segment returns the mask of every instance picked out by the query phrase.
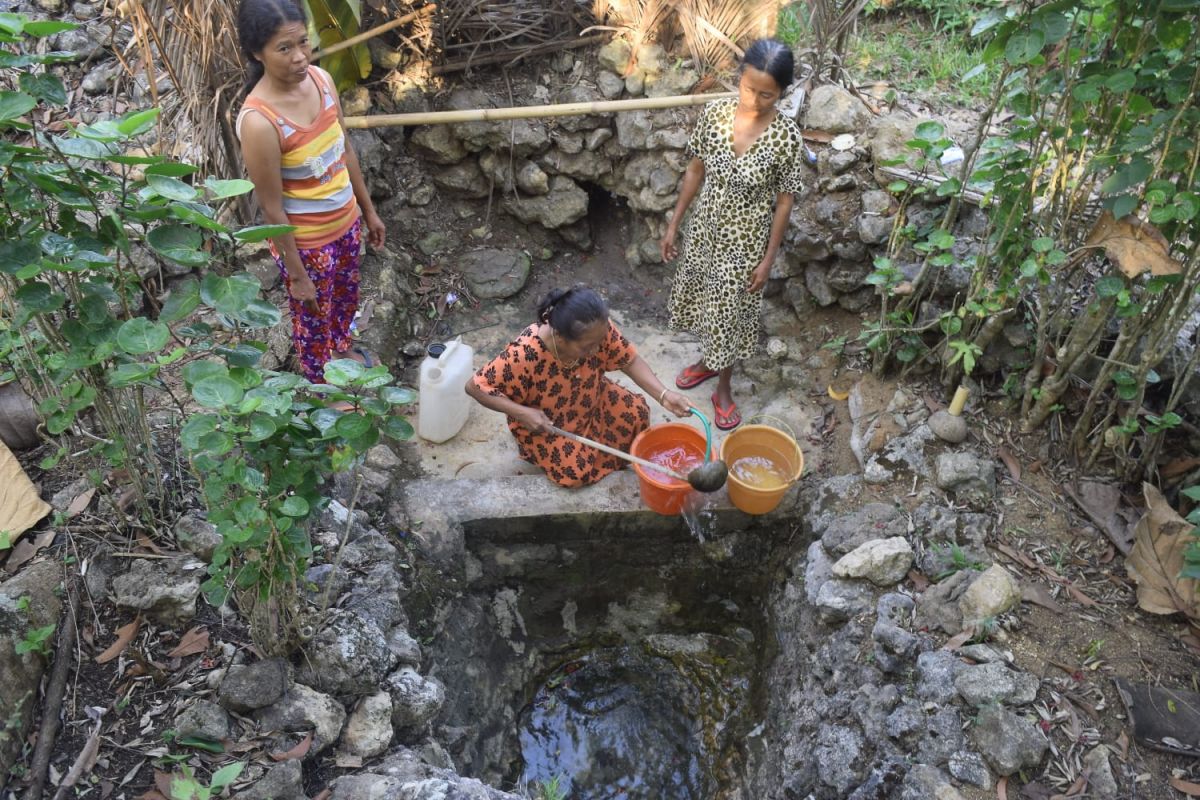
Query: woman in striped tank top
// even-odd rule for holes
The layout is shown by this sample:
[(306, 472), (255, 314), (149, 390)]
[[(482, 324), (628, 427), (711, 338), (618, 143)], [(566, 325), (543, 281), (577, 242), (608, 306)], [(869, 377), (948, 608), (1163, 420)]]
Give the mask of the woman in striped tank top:
[(296, 351), (307, 379), (321, 384), (324, 364), (334, 358), (353, 357), (352, 352), (369, 362), (366, 352), (354, 348), (349, 328), (358, 306), (362, 229), (365, 222), (367, 242), (373, 247), (383, 246), (386, 230), (373, 205), (353, 149), (343, 130), (341, 106), (330, 74), (310, 63), (312, 51), (302, 11), (290, 0), (242, 0), (238, 16), (239, 43), (248, 61), (247, 95), (236, 124), (246, 167), (267, 224), (293, 224), (295, 232), (272, 238), (270, 246), (288, 290)]

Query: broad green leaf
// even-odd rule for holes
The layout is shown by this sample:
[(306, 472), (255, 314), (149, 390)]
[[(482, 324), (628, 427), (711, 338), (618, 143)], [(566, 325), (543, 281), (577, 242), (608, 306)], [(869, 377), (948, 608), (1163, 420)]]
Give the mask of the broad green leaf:
[(346, 386), (362, 377), (365, 369), (361, 363), (352, 359), (338, 359), (327, 362), (324, 366), (324, 376), (327, 383), (336, 386)]
[(183, 281), (173, 284), (171, 289), (164, 301), (159, 316), (161, 322), (170, 323), (177, 322), (183, 319), (193, 312), (200, 304), (199, 284), (195, 279), (188, 278)]
[(276, 237), (297, 230), (295, 225), (260, 225), (244, 228), (234, 233), (234, 238), (243, 243), (249, 244), (262, 242), (269, 238)]
[(127, 353), (134, 355), (156, 352), (166, 346), (170, 339), (170, 332), (166, 325), (159, 322), (153, 322), (143, 317), (135, 317), (124, 322), (119, 329), (117, 335), (117, 342), (121, 349)]
[(246, 762), (239, 761), (227, 765), (219, 769), (212, 774), (210, 781), (210, 787), (214, 792), (232, 784), (241, 773), (246, 766)]
[(1048, 237), (1041, 237), (1032, 241), (1031, 245), (1034, 251), (1038, 253), (1045, 253), (1050, 251), (1054, 245), (1054, 240)]
[(1185, 497), (1195, 502), (1200, 502), (1200, 486), (1193, 486), (1181, 490), (1181, 494)]
[(4, 122), (14, 120), (26, 114), (36, 107), (37, 103), (34, 97), (22, 92), (0, 91), (0, 122)]
[(382, 428), (382, 432), (387, 436), (398, 441), (406, 441), (412, 438), (415, 432), (412, 426), (407, 420), (402, 417), (390, 417)]
[(309, 504), (303, 497), (296, 495), (291, 495), (286, 498), (279, 508), (280, 513), (290, 517), (305, 517), (309, 512)]
[(43, 312), (53, 310), (62, 306), (65, 300), (64, 296), (53, 291), (51, 285), (38, 281), (31, 281), (21, 285), (15, 294), (15, 297), (25, 309), (37, 312)]
[(15, 275), (27, 266), (40, 260), (41, 254), (39, 247), (30, 240), (15, 240), (0, 241), (0, 273)]
[(182, 221), (202, 228), (220, 233), (229, 233), (229, 228), (214, 219), (212, 214), (202, 211), (200, 204), (185, 202), (172, 202), (169, 207), (172, 216)]
[[(176, 178), (183, 177), (196, 173), (199, 167), (180, 162), (163, 162), (154, 164), (148, 167), (144, 171), (144, 175), (157, 175)], [(157, 160), (159, 157), (150, 157)]]
[(24, 15), (10, 12), (0, 12), (0, 33), (5, 33), (14, 35), (19, 34), (23, 31), (24, 27), (28, 20)]
[(379, 397), (386, 402), (395, 405), (403, 405), (410, 404), (416, 401), (417, 397), (417, 393), (412, 389), (400, 387), (385, 387), (379, 390)]
[(209, 177), (204, 184), (214, 199), (221, 199), (243, 195), (253, 190), (253, 183), (247, 180), (239, 179), (220, 180)]
[(1129, 162), (1118, 167), (1110, 177), (1101, 184), (1101, 193), (1108, 195), (1119, 194), (1142, 183), (1149, 177), (1153, 170), (1153, 166), (1150, 161), (1141, 156), (1135, 156)]
[(223, 314), (235, 316), (245, 310), (250, 303), (257, 298), (261, 287), (256, 278), (247, 273), (238, 273), (228, 276), (222, 276), (215, 273), (206, 274), (201, 283), (201, 300)]
[(1040, 53), (1046, 42), (1046, 36), (1044, 31), (1036, 29), (1027, 29), (1014, 32), (1009, 38), (1005, 46), (1004, 54), (1007, 61), (1015, 66), (1019, 66), (1029, 62)]
[[(309, 13), (309, 38), (322, 49), (350, 38), (358, 34), (361, 12), (359, 0), (305, 0)], [(365, 45), (360, 44), (322, 59), (321, 66), (331, 74), (339, 91), (345, 91), (370, 74), (371, 68), (370, 52)]]
[[(189, 736), (176, 739), (176, 743), (183, 746), (191, 747), (213, 753), (220, 754), (225, 752), (224, 746), (221, 742), (195, 736)], [(180, 779), (175, 779), (173, 785)], [(172, 788), (172, 794), (176, 793)]]
[(1006, 18), (1006, 10), (1002, 8), (993, 8), (984, 13), (974, 24), (970, 32), (970, 37), (976, 37), (1004, 22)]
[(1104, 298), (1115, 297), (1125, 289), (1125, 280), (1119, 276), (1109, 275), (1098, 280), (1095, 285), (1097, 296)]
[(1044, 33), (1046, 44), (1053, 44), (1064, 38), (1069, 33), (1071, 26), (1071, 21), (1066, 15), (1053, 11), (1039, 13), (1033, 21), (1033, 25)]
[(958, 178), (951, 177), (941, 182), (936, 189), (937, 196), (944, 197), (952, 196), (958, 193), (961, 189), (961, 183)]
[(932, 142), (942, 138), (945, 132), (945, 127), (940, 123), (932, 120), (928, 120), (918, 124), (914, 130), (914, 134), (917, 139), (927, 142)]
[(1114, 199), (1111, 206), (1112, 212), (1115, 218), (1120, 219), (1132, 213), (1137, 208), (1139, 201), (1135, 195), (1123, 195)]
[(1131, 91), (1136, 83), (1136, 74), (1131, 70), (1125, 69), (1117, 72), (1109, 76), (1104, 82), (1105, 87), (1115, 94), (1123, 94)]
[(182, 373), (185, 381), (188, 385), (193, 385), (208, 377), (217, 376), (228, 376), (228, 371), (226, 367), (218, 362), (210, 360), (198, 360), (189, 363), (183, 367)]
[(354, 439), (367, 433), (371, 426), (370, 420), (360, 414), (354, 413), (346, 413), (338, 419), (334, 426), (334, 432), (345, 439)]
[(26, 23), (24, 27), (24, 33), (31, 36), (40, 38), (53, 35), (68, 30), (72, 30), (79, 27), (77, 24), (65, 21), (47, 20), (34, 20)]
[(52, 105), (61, 106), (67, 103), (67, 95), (65, 87), (61, 80), (55, 75), (48, 73), (37, 75), (23, 71), (19, 78), (20, 89), (25, 92)]
[(159, 109), (152, 108), (146, 110), (130, 112), (118, 120), (115, 126), (117, 131), (125, 137), (132, 138), (147, 132), (153, 128), (160, 112)]
[(281, 311), (270, 302), (256, 298), (252, 300), (240, 311), (233, 315), (236, 319), (252, 328), (269, 328), (278, 324), (282, 317)]
[(175, 178), (154, 174), (146, 174), (147, 185), (158, 195), (171, 200), (185, 201), (194, 199), (198, 194), (198, 189)]
[(209, 254), (200, 249), (203, 245), (203, 235), (197, 230), (178, 224), (170, 223), (152, 229), (146, 237), (147, 243), (161, 256), (182, 265), (192, 267), (202, 266), (209, 261)]
[(262, 343), (250, 342), (243, 342), (233, 347), (223, 346), (215, 348), (214, 352), (224, 358), (231, 367), (253, 367), (257, 365), (266, 350), (266, 345)]
[(136, 362), (119, 365), (108, 373), (109, 385), (118, 388), (124, 387), (144, 382), (156, 376), (159, 369), (158, 365), (149, 363)]
[(202, 379), (192, 386), (192, 394), (197, 403), (207, 408), (220, 409), (235, 405), (241, 402), (244, 392), (241, 385), (226, 375), (214, 375)]
[(277, 430), (277, 426), (275, 422), (271, 417), (259, 414), (255, 414), (250, 420), (247, 438), (251, 441), (261, 441), (266, 439), (273, 435)]

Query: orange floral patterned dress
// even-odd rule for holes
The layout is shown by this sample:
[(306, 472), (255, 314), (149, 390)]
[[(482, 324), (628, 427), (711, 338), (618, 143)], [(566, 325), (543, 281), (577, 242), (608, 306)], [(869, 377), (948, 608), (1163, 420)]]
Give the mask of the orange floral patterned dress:
[[(606, 377), (605, 373), (625, 368), (637, 357), (636, 349), (610, 321), (607, 335), (597, 352), (574, 368), (564, 368), (537, 335), (537, 325), (526, 328), (501, 354), (478, 370), (473, 379), (476, 386), (489, 395), (505, 397), (519, 404), (541, 409), (555, 426), (627, 452), (635, 436), (649, 426), (649, 408), (644, 396), (627, 390)], [(625, 466), (625, 461), (552, 433), (534, 433), (510, 417), (507, 422), (523, 459), (543, 469), (552, 481), (567, 488), (588, 485)]]

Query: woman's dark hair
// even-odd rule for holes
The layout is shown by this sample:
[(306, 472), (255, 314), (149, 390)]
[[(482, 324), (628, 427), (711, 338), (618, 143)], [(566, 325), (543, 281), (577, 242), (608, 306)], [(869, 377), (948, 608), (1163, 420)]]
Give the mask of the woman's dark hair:
[(751, 66), (768, 74), (775, 80), (781, 93), (787, 89), (794, 77), (794, 59), (792, 51), (780, 41), (768, 38), (757, 40), (746, 50), (741, 63), (741, 67)]
[(296, 22), (307, 23), (303, 11), (293, 0), (242, 0), (238, 11), (237, 22), (237, 30), (240, 47), (247, 61), (247, 79), (242, 91), (247, 94), (263, 76), (264, 68), (261, 62), (256, 58), (255, 53), (261, 52), (268, 42), (284, 24)]
[(607, 321), (609, 310), (606, 302), (595, 290), (583, 285), (577, 285), (567, 290), (558, 289), (552, 290), (540, 300), (537, 309), (537, 317), (539, 321), (550, 325), (554, 332), (571, 341), (578, 339), (587, 328), (598, 321)]

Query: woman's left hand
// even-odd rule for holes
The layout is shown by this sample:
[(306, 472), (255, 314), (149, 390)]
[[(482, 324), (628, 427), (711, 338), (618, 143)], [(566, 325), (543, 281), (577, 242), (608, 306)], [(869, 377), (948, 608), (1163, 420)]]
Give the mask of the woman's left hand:
[(748, 293), (758, 293), (764, 288), (769, 277), (772, 265), (770, 261), (763, 260), (753, 271), (749, 282), (746, 289)]
[(690, 412), (691, 405), (687, 397), (678, 392), (669, 389), (663, 396), (661, 405), (679, 417), (687, 416)]
[(370, 246), (374, 248), (379, 248), (383, 246), (386, 236), (386, 228), (383, 222), (376, 212), (373, 210), (364, 214), (364, 220), (367, 230), (367, 241)]

